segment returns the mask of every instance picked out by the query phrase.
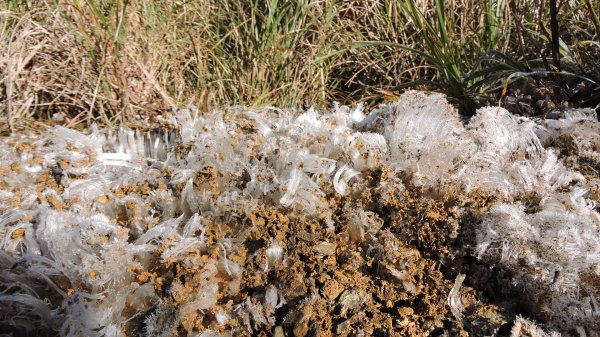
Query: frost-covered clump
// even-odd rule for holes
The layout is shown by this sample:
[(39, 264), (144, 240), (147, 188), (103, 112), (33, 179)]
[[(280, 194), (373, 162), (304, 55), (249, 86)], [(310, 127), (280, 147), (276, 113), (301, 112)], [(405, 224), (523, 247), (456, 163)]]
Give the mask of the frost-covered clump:
[[(458, 122), (456, 114), (440, 99), (417, 95), (382, 108), (374, 114), (383, 115), (392, 110), (392, 125), (386, 134), (390, 144), (391, 160), (403, 169), (411, 172), (416, 183), (432, 186), (452, 182), (462, 184), (466, 190), (496, 197), (498, 202), (484, 215), (477, 231), (477, 256), (492, 265), (499, 264), (513, 274), (512, 285), (536, 304), (541, 316), (550, 319), (555, 327), (583, 327), (592, 331), (600, 331), (600, 309), (595, 302), (600, 296), (600, 219), (593, 193), (597, 193), (597, 180), (587, 181), (583, 175), (562, 159), (567, 156), (595, 161), (600, 152), (596, 145), (598, 124), (595, 115), (570, 113), (568, 118), (540, 123), (526, 118), (513, 116), (504, 109), (491, 107), (482, 109), (464, 126)], [(553, 148), (557, 141), (569, 139), (570, 152), (564, 147)]]
[[(596, 299), (600, 294), (600, 270), (599, 217), (596, 206), (598, 181), (578, 167), (598, 156), (593, 120), (568, 118), (542, 122), (514, 116), (500, 108), (482, 108), (473, 119), (464, 122), (442, 96), (412, 92), (365, 115), (361, 109), (336, 106), (325, 114), (312, 109), (300, 112), (271, 108), (257, 111), (235, 108), (201, 114), (193, 108), (181, 110), (156, 131), (146, 134), (124, 128), (113, 133), (95, 128), (87, 135), (59, 126), (39, 135), (9, 137), (0, 144), (0, 327), (16, 335), (107, 336), (142, 335), (233, 336), (279, 330), (299, 336), (306, 336), (327, 302), (333, 309), (338, 331), (369, 334), (344, 320), (352, 313), (360, 313), (361, 301), (374, 301), (388, 292), (383, 286), (367, 297), (354, 279), (344, 281), (339, 265), (351, 271), (355, 257), (367, 261), (371, 288), (383, 284), (399, 286), (403, 291), (373, 308), (387, 307), (380, 319), (408, 332), (418, 324), (394, 325), (416, 316), (407, 299), (426, 291), (409, 272), (409, 261), (423, 258), (416, 249), (400, 245), (424, 239), (400, 237), (388, 229), (398, 216), (427, 218), (443, 223), (432, 201), (426, 213), (404, 208), (413, 196), (437, 197), (432, 191), (460, 190), (464, 197), (453, 205), (453, 214), (474, 214), (476, 255), (485, 265), (506, 270), (513, 290), (521, 293), (540, 311), (531, 313), (556, 330), (599, 331)], [(517, 319), (513, 335), (538, 329), (527, 320)], [(464, 309), (470, 304), (460, 300), (460, 285), (451, 294), (452, 281), (447, 282), (448, 295)], [(469, 310), (441, 310), (466, 320)], [(588, 132), (561, 143), (573, 128)], [(427, 332), (444, 326), (434, 314)], [(312, 274), (311, 268), (326, 268), (333, 276)], [(356, 288), (342, 288), (343, 282), (356, 283)], [(311, 276), (310, 282), (288, 272)], [(313, 255), (322, 257), (323, 263), (312, 261)], [(467, 273), (464, 284), (473, 284)]]
[(503, 109), (490, 107), (481, 109), (477, 115), (473, 117), (467, 126), (470, 135), (476, 145), (477, 149), (467, 161), (457, 178), (465, 183), (467, 190), (479, 189), (489, 193), (499, 193), (505, 197), (510, 198), (521, 193), (534, 191), (539, 192), (544, 189), (559, 187), (570, 182), (574, 175), (560, 167), (552, 151), (545, 152), (542, 147), (534, 131), (538, 126), (531, 120), (514, 116)]
[(475, 145), (470, 137), (465, 137), (467, 132), (454, 109), (445, 99), (442, 95), (427, 95), (420, 93), (406, 94), (399, 101), (384, 106), (372, 112), (361, 124), (367, 130), (379, 131), (385, 136), (390, 148), (389, 164), (393, 167), (413, 175), (415, 183), (419, 185), (428, 185), (443, 184), (449, 182), (451, 178), (464, 164), (465, 160), (471, 156), (475, 149)]
[(544, 128), (537, 133), (544, 145), (557, 147), (573, 158), (580, 158), (589, 161), (597, 168), (600, 163), (600, 126), (596, 112), (592, 109), (581, 109), (577, 110), (570, 110), (559, 114), (558, 119), (549, 119), (544, 122)]
[[(597, 243), (600, 223), (597, 213), (589, 214), (589, 205), (578, 205), (576, 199), (582, 197), (573, 195), (572, 210), (568, 210), (556, 200), (548, 199), (542, 201), (542, 208), (539, 212), (527, 214), (522, 204), (499, 204), (493, 207), (483, 223), (478, 235), (479, 247), (479, 256), (500, 264), (513, 274), (513, 286), (534, 302), (539, 314), (551, 320), (557, 326), (584, 326), (594, 330), (598, 328), (597, 323), (600, 313), (596, 300), (600, 295), (600, 290), (597, 282), (599, 273), (600, 249)], [(584, 208), (579, 211), (578, 207)]]
[[(483, 108), (465, 125), (460, 123), (455, 112), (440, 97), (415, 94), (373, 112), (365, 121), (376, 120), (373, 116), (391, 116), (385, 133), (390, 145), (390, 163), (411, 173), (415, 183), (434, 186), (451, 182), (462, 184), (465, 190), (497, 197), (497, 202), (487, 214), (483, 214), (478, 233), (478, 257), (492, 264), (500, 264), (514, 275), (511, 283), (536, 304), (541, 315), (552, 321), (555, 327), (583, 327), (592, 331), (600, 331), (600, 309), (595, 302), (600, 295), (600, 217), (597, 211), (597, 179), (589, 181), (575, 169), (567, 167), (563, 157), (583, 158), (596, 163), (599, 153), (596, 116), (588, 111), (568, 113), (566, 118), (541, 123), (526, 118), (514, 116), (500, 108)], [(569, 141), (568, 145), (560, 144), (558, 140)], [(563, 147), (550, 147), (558, 144)]]
[(41, 135), (6, 139), (1, 143), (0, 210), (1, 275), (0, 322), (17, 334), (80, 336), (121, 336), (125, 332), (152, 336), (171, 335), (177, 330), (214, 336), (256, 331), (274, 325), (275, 311), (286, 303), (278, 284), (269, 284), (250, 295), (241, 292), (244, 263), (257, 263), (256, 283), (262, 284), (271, 269), (286, 268), (286, 246), (275, 232), (267, 240), (269, 244), (249, 251), (244, 244), (253, 234), (253, 228), (287, 220), (286, 214), (305, 214), (333, 230), (336, 226), (327, 195), (347, 195), (362, 178), (360, 173), (380, 167), (387, 158), (387, 143), (383, 135), (359, 131), (354, 128), (364, 117), (361, 108), (336, 107), (333, 112), (323, 115), (312, 109), (300, 114), (273, 108), (258, 112), (238, 109), (200, 114), (194, 109), (181, 110), (162, 130), (145, 135), (126, 129), (107, 134), (95, 128), (88, 135), (58, 126)]

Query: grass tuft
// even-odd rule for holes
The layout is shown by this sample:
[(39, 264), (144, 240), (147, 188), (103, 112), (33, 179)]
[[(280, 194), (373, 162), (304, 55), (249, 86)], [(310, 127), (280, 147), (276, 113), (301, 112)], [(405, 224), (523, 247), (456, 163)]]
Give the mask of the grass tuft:
[(0, 12), (0, 115), (7, 123), (0, 123), (0, 133), (14, 132), (33, 125), (61, 124), (84, 128), (95, 122), (110, 125), (144, 122), (193, 102), (204, 111), (216, 106), (238, 104), (257, 106), (272, 104), (282, 106), (328, 105), (333, 100), (348, 104), (363, 100), (372, 105), (397, 97), (404, 88), (413, 87), (444, 92), (466, 115), (498, 93), (507, 81), (526, 78), (552, 80), (569, 90), (582, 80), (594, 93), (600, 78), (598, 67), (600, 25), (599, 0), (561, 1), (555, 17), (560, 31), (558, 65), (552, 66), (552, 35), (550, 10), (539, 0), (528, 1), (488, 0), (435, 0), (322, 1), (304, 0), (210, 0), (204, 1), (90, 0), (34, 1), (6, 0)]

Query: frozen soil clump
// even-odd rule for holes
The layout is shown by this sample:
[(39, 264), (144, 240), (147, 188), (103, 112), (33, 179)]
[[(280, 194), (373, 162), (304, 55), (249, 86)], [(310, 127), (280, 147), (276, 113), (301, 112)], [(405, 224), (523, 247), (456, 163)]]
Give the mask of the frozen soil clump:
[(200, 114), (193, 109), (182, 110), (152, 133), (123, 129), (113, 132), (94, 129), (87, 135), (60, 126), (37, 135), (12, 136), (0, 142), (0, 329), (13, 335), (112, 336), (408, 336), (475, 335), (504, 336), (599, 335), (597, 299), (600, 295), (599, 195), (597, 123), (589, 113), (569, 113), (545, 122), (517, 117), (500, 108), (485, 108), (465, 124), (442, 96), (411, 92), (365, 115), (361, 108), (336, 107), (329, 112), (298, 112), (269, 108), (259, 111), (235, 108)]

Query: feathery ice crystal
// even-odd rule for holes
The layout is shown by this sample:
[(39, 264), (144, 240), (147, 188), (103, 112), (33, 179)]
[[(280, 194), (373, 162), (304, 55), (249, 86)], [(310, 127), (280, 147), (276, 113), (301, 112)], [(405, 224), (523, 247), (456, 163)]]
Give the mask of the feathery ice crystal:
[[(308, 223), (330, 239), (303, 237), (314, 253), (328, 258), (342, 251), (336, 237), (367, 248), (358, 253), (367, 258), (402, 253), (396, 241), (411, 242), (412, 238), (396, 238), (381, 214), (390, 210), (375, 204), (406, 200), (410, 188), (439, 192), (451, 186), (473, 200), (487, 200), (484, 206), (467, 200), (455, 206), (457, 214), (471, 213), (473, 233), (473, 253), (483, 265), (504, 271), (511, 290), (527, 298), (532, 314), (551, 330), (597, 334), (600, 329), (600, 216), (595, 202), (599, 199), (600, 127), (592, 111), (567, 112), (557, 119), (540, 121), (514, 116), (502, 108), (483, 108), (465, 124), (442, 96), (409, 91), (395, 103), (384, 105), (365, 116), (360, 105), (353, 109), (338, 106), (323, 114), (311, 109), (301, 113), (275, 108), (254, 111), (238, 108), (201, 114), (192, 107), (178, 112), (163, 130), (146, 134), (124, 128), (113, 134), (93, 127), (89, 135), (58, 126), (40, 135), (12, 136), (0, 142), (0, 326), (16, 335), (121, 336), (125, 333), (164, 336), (184, 332), (191, 336), (222, 336), (263, 331), (282, 323), (290, 334), (301, 335), (313, 315), (316, 301), (327, 294), (303, 292), (303, 302), (293, 300), (284, 280), (273, 281), (278, 269), (296, 267), (289, 257), (294, 248), (276, 226), (296, 222)], [(461, 284), (475, 284), (459, 270), (447, 279), (448, 306), (461, 327), (466, 303), (460, 299)], [(358, 290), (332, 291), (331, 299), (345, 316), (358, 311)], [(383, 267), (412, 295), (422, 292), (401, 265)], [(512, 334), (547, 335), (529, 320), (516, 318)], [(298, 309), (283, 318), (275, 314), (294, 303)], [(373, 185), (373, 175), (386, 175), (379, 185)], [(335, 285), (339, 280), (326, 279), (325, 285)], [(420, 258), (415, 252), (401, 258)]]

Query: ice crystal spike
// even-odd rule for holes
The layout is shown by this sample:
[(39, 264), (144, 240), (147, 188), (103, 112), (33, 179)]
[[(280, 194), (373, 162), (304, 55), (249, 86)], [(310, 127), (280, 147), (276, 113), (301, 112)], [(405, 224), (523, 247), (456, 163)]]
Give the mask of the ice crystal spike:
[(452, 314), (460, 321), (462, 321), (464, 316), (462, 312), (464, 311), (464, 307), (463, 307), (460, 295), (460, 289), (464, 280), (466, 276), (465, 274), (458, 274), (455, 280), (454, 285), (449, 294), (448, 299), (448, 305), (450, 306)]

